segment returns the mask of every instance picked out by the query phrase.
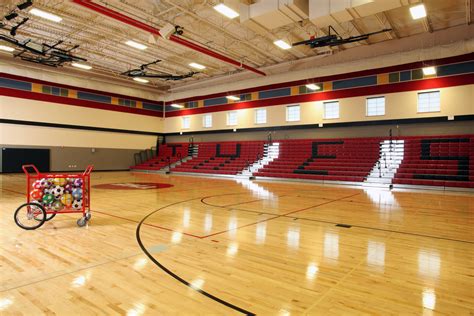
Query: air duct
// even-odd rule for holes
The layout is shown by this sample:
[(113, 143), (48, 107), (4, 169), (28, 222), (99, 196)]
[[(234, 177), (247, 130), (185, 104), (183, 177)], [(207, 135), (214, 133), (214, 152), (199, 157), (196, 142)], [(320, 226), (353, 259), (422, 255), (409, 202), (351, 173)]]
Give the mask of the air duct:
[(372, 15), (397, 8), (402, 6), (400, 0), (311, 0), (309, 3), (309, 19), (318, 27), (322, 28), (353, 20), (354, 16), (348, 11), (353, 10), (360, 17), (364, 17)]
[(251, 21), (255, 22), (265, 28), (271, 30), (309, 18), (309, 0), (262, 0), (253, 4), (247, 5), (241, 3), (240, 14), (240, 21), (246, 25)]

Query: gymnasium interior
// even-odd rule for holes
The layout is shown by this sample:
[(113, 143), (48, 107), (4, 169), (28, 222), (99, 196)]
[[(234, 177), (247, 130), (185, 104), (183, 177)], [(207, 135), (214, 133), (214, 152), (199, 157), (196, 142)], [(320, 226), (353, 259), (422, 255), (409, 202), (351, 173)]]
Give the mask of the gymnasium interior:
[(473, 0), (1, 0), (0, 13), (0, 315), (474, 315), (474, 13)]

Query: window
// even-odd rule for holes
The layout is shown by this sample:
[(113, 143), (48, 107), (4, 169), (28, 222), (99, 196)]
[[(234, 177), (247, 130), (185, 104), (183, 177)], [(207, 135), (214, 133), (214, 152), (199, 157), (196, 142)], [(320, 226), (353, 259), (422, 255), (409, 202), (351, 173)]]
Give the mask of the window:
[(300, 106), (298, 105), (293, 105), (291, 106), (287, 106), (286, 109), (286, 120), (287, 122), (291, 122), (300, 121)]
[(255, 112), (255, 123), (258, 124), (265, 124), (267, 121), (266, 115), (267, 113), (266, 109), (256, 109)]
[(335, 119), (339, 118), (339, 101), (334, 101), (330, 102), (324, 102), (324, 119)]
[(232, 126), (237, 125), (237, 111), (232, 111), (227, 113), (227, 124), (228, 126)]
[(240, 101), (250, 101), (252, 100), (251, 93), (246, 93), (248, 94), (241, 94), (240, 97)]
[(198, 102), (196, 101), (188, 101), (190, 102), (185, 102), (184, 105), (185, 108), (197, 108), (198, 106)]
[(385, 115), (385, 97), (375, 97), (371, 98), (367, 98), (366, 108), (366, 115), (369, 116), (381, 116)]
[(50, 94), (58, 96), (68, 97), (68, 89), (66, 89), (55, 87), (44, 85), (42, 87), (42, 92), (48, 94)]
[(212, 127), (212, 116), (211, 114), (207, 114), (203, 116), (203, 127), (208, 128)]
[(119, 98), (118, 101), (119, 105), (130, 107), (136, 107), (136, 101), (132, 100), (124, 99)]
[(418, 93), (418, 111), (419, 113), (428, 112), (439, 112), (440, 110), (440, 92), (438, 91), (434, 91), (432, 92), (428, 92)]
[(183, 117), (182, 120), (182, 128), (185, 129), (189, 129), (190, 127), (190, 117)]

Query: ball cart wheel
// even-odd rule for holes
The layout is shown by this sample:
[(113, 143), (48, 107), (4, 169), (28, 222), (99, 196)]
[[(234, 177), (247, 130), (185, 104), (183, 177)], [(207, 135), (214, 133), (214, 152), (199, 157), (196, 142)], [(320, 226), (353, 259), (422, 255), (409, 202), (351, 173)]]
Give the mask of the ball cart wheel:
[(53, 213), (49, 214), (45, 214), (47, 215), (45, 220), (48, 221), (52, 219), (56, 216), (56, 213)]
[[(45, 222), (46, 221), (48, 221), (52, 219), (56, 216), (56, 213), (49, 213), (51, 214), (46, 214)], [(35, 220), (37, 220), (36, 217)]]
[(82, 217), (77, 220), (77, 225), (80, 227), (82, 227), (86, 225), (87, 221), (86, 217)]
[(86, 212), (86, 213), (85, 217), (88, 222), (91, 218), (91, 213), (90, 212)]
[(36, 229), (40, 227), (45, 223), (46, 219), (46, 213), (42, 205), (35, 203), (26, 203), (17, 208), (14, 214), (14, 219), (16, 224), (21, 228), (27, 230), (32, 230)]

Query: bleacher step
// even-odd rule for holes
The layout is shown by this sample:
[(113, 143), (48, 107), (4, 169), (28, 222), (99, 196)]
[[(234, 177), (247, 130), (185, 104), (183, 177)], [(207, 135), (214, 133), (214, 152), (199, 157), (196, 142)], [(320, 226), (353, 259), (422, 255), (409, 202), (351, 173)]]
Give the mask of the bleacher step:
[(376, 162), (367, 178), (364, 181), (364, 186), (390, 186), (392, 183), (396, 173), (399, 167), (403, 160), (404, 154), (404, 140), (382, 140), (380, 143), (380, 153), (378, 161)]

